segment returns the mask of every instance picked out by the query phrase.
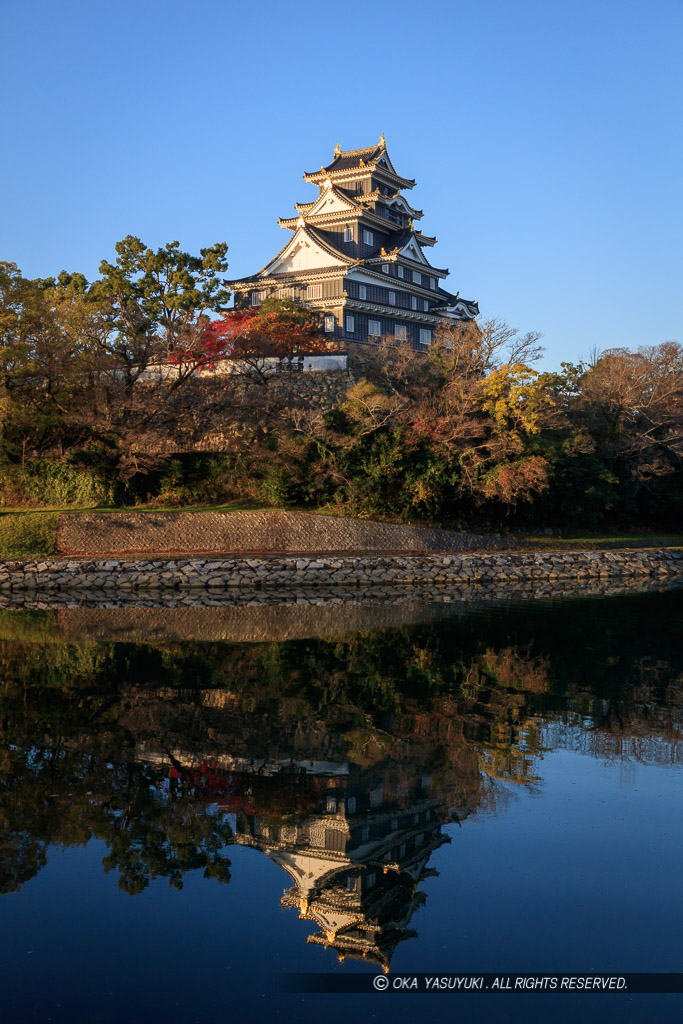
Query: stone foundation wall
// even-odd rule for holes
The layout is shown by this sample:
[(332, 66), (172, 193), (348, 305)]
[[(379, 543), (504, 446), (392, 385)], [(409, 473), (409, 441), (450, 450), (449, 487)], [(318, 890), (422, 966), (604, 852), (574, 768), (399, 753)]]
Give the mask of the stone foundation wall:
[(307, 405), (327, 411), (334, 407), (355, 382), (355, 378), (349, 369), (324, 372), (284, 373), (270, 379), (268, 387), (278, 393), (291, 398), (294, 405)]
[(49, 559), (0, 562), (0, 597), (8, 598), (26, 591), (87, 590), (116, 594), (119, 590), (132, 592), (210, 590), (218, 595), (229, 588), (268, 589), (433, 585), (458, 588), (479, 583), (504, 585), (521, 581), (606, 580), (649, 578), (665, 581), (683, 574), (683, 550), (625, 550), (620, 551), (471, 553), (406, 556), (277, 556), (263, 557), (163, 559)]
[[(234, 433), (240, 430), (241, 424), (252, 419), (255, 411), (264, 404), (326, 412), (338, 405), (348, 391), (362, 378), (367, 377), (372, 380), (376, 374), (376, 360), (373, 356), (374, 345), (349, 342), (347, 352), (324, 356), (310, 356), (290, 361), (273, 359), (267, 375), (267, 386), (263, 388), (254, 383), (249, 385), (221, 367), (197, 374), (176, 393), (176, 410), (184, 413), (180, 418), (171, 416), (155, 436), (140, 440), (141, 450), (162, 455), (171, 455), (180, 452), (203, 452), (220, 453), (234, 450)], [(151, 370), (141, 380), (151, 383), (163, 377), (164, 373)]]

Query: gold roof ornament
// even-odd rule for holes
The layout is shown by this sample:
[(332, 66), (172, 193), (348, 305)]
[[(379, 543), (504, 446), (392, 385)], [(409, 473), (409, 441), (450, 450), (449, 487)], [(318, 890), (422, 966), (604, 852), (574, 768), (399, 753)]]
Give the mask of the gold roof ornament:
[(334, 156), (337, 157), (341, 155), (341, 151), (340, 144), (337, 142), (335, 146), (334, 152)]
[(305, 221), (304, 222), (304, 218), (301, 214), (297, 220), (297, 227), (300, 228), (304, 227)]
[(381, 250), (381, 254), (382, 256), (386, 256), (387, 255), (384, 247), (382, 247)]
[(380, 146), (385, 148), (386, 146), (386, 142), (385, 137), (383, 132), (380, 136), (380, 138), (379, 142)]
[(326, 190), (332, 188), (332, 183), (328, 176), (323, 183), (323, 188)]
[(412, 218), (409, 218), (408, 223), (408, 228), (412, 231), (414, 228), (413, 222)]
[(360, 167), (364, 167), (365, 166), (365, 162), (361, 157), (359, 160), (359, 165)]

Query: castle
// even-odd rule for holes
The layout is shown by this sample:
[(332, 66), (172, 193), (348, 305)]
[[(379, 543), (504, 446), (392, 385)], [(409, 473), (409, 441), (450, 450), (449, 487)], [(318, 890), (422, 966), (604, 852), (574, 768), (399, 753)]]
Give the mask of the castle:
[(416, 350), (430, 345), (435, 329), (446, 322), (472, 320), (479, 312), (476, 302), (462, 299), (442, 287), (449, 271), (431, 266), (422, 249), (436, 245), (436, 239), (422, 233), (414, 224), (424, 215), (412, 207), (403, 193), (415, 187), (415, 181), (398, 175), (388, 153), (383, 135), (378, 145), (362, 149), (345, 151), (336, 146), (332, 163), (302, 177), (318, 188), (318, 197), (311, 202), (295, 204), (297, 216), (279, 219), (280, 226), (294, 233), (283, 248), (259, 273), (226, 283), (233, 291), (236, 310), (258, 305), (269, 297), (292, 299), (320, 313), (324, 331), (331, 337), (363, 343), (387, 337), (410, 342)]

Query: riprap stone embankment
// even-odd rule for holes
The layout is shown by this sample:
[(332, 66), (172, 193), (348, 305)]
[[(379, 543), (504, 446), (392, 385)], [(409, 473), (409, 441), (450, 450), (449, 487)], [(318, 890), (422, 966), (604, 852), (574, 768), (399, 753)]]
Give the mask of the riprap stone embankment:
[(328, 587), (332, 586), (421, 585), (459, 586), (480, 583), (504, 584), (521, 580), (626, 579), (639, 577), (666, 580), (683, 574), (683, 550), (623, 549), (619, 550), (564, 552), (538, 551), (488, 552), (412, 555), (374, 555), (292, 556), (164, 558), (116, 558), (96, 560), (81, 558), (50, 558), (0, 562), (0, 596), (30, 590), (158, 591), (204, 589), (219, 591), (237, 587), (247, 589)]

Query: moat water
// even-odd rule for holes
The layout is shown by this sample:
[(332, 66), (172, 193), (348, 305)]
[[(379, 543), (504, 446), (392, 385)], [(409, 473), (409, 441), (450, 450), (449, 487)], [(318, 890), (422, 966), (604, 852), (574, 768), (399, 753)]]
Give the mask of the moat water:
[(0, 610), (0, 1022), (219, 1024), (224, 1021), (388, 1022), (405, 1013), (414, 1021), (679, 1021), (683, 996), (618, 994), (436, 995), (293, 994), (282, 991), (282, 979), (298, 972), (395, 975), (404, 972), (678, 972), (683, 966), (683, 741), (683, 590), (614, 596), (457, 603), (373, 601), (223, 608), (50, 607)]

